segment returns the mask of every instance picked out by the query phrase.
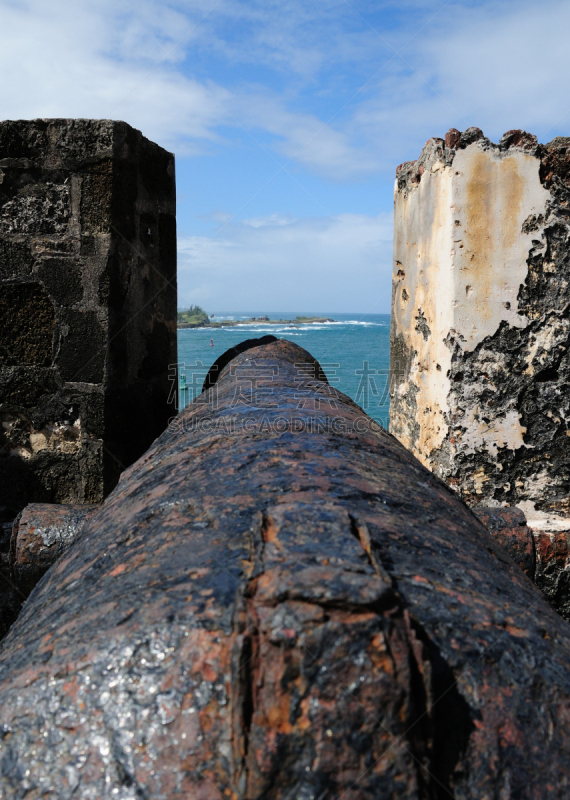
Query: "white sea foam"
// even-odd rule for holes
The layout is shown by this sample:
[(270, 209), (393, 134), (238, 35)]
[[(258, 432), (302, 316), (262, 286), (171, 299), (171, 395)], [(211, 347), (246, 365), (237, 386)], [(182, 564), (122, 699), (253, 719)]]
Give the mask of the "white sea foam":
[(373, 326), (377, 326), (384, 327), (387, 323), (382, 322), (378, 323), (366, 321), (354, 320), (349, 320), (347, 321), (342, 321), (341, 325), (342, 324), (351, 325), (359, 325), (368, 327)]

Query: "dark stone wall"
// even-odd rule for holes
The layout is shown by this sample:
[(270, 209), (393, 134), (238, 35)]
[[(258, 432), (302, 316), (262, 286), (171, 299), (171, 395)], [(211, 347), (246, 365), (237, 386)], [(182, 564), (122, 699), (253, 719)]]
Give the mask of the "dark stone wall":
[(54, 119), (0, 122), (0, 516), (9, 520), (28, 502), (97, 503), (114, 487), (121, 471), (139, 457), (165, 428), (175, 409), (168, 405), (169, 384), (168, 365), (176, 363), (176, 254), (174, 157), (122, 121)]

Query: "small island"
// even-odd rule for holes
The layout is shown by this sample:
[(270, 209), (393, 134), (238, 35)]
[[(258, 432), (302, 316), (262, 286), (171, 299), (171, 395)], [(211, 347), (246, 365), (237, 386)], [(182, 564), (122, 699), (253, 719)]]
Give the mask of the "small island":
[(198, 305), (191, 305), (187, 310), (179, 311), (177, 317), (177, 326), (179, 329), (194, 328), (217, 328), (260, 323), (274, 325), (288, 325), (292, 327), (308, 324), (321, 323), (331, 323), (336, 321), (327, 317), (321, 317), (297, 316), (293, 319), (280, 319), (276, 320), (270, 319), (268, 315), (257, 317), (252, 317), (248, 319), (212, 321), (214, 315), (210, 315)]

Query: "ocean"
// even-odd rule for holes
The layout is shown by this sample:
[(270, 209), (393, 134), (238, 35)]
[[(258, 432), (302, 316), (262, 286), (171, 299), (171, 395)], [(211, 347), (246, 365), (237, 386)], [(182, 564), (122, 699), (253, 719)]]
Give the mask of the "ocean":
[(267, 316), (271, 319), (295, 319), (300, 312), (268, 312), (228, 313), (214, 316), (213, 321), (228, 320), (245, 321), (235, 327), (214, 329), (200, 328), (178, 330), (178, 354), (180, 383), (179, 400), (181, 409), (198, 394), (209, 367), (226, 350), (243, 340), (272, 334), (278, 338), (288, 339), (306, 349), (320, 362), (331, 385), (348, 395), (382, 426), (387, 428), (389, 421), (389, 343), (390, 315), (308, 313), (303, 316), (329, 317), (337, 321), (330, 323), (287, 325), (269, 325), (262, 322), (244, 323), (249, 317)]

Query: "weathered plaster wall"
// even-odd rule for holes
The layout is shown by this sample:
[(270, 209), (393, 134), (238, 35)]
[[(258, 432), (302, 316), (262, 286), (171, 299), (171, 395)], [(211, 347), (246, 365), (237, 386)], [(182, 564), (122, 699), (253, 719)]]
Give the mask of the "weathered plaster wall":
[(557, 139), (545, 146), (523, 131), (510, 131), (496, 146), (476, 128), (463, 133), (453, 130), (443, 139), (430, 139), (418, 160), (398, 167), (395, 191), (394, 273), (392, 312), (392, 369), (391, 432), (468, 501), (522, 506), (529, 517), (565, 517), (569, 509), (570, 471), (567, 464), (569, 404), (567, 386), (570, 375), (568, 345), (570, 341), (568, 240), (569, 234), (568, 139)]
[(30, 502), (99, 503), (117, 481), (120, 470), (138, 458), (165, 427), (173, 409), (166, 404), (169, 392), (168, 363), (176, 363), (176, 262), (174, 157), (124, 123), (102, 120), (59, 120), (0, 122), (0, 522)]

